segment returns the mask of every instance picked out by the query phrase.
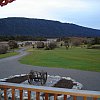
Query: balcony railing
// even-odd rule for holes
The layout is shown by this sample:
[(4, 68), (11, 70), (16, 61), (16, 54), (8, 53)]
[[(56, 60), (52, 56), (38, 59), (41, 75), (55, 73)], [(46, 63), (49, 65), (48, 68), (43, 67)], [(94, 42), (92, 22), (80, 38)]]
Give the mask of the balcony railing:
[(91, 97), (92, 99), (93, 100), (100, 100), (100, 91), (94, 91), (80, 90), (71, 89), (57, 88), (52, 87), (38, 86), (30, 85), (20, 84), (10, 83), (4, 82), (0, 82), (0, 88), (4, 90), (4, 100), (7, 100), (8, 96), (7, 98), (7, 89), (12, 89), (12, 100), (15, 100), (15, 89), (18, 89), (20, 93), (20, 100), (23, 100), (23, 90), (27, 90), (28, 92), (28, 100), (31, 100), (31, 92), (34, 92), (32, 91), (36, 92), (36, 100), (40, 100), (40, 94), (41, 92), (45, 93), (45, 100), (49, 100), (49, 94), (53, 94), (54, 96), (54, 100), (57, 100), (57, 96), (59, 95), (63, 95), (63, 100), (67, 100), (67, 96), (70, 95), (72, 96), (73, 100), (77, 100), (77, 97), (80, 96), (84, 99), (82, 100), (87, 100), (88, 97)]

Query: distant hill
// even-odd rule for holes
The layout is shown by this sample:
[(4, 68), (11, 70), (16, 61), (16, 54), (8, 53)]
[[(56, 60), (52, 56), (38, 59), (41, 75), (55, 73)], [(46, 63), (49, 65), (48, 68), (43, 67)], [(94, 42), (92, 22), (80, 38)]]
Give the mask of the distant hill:
[(25, 18), (21, 17), (23, 18), (17, 17), (9, 17), (11, 18), (6, 18), (0, 19), (0, 35), (22, 35), (38, 37), (58, 37), (71, 36), (86, 37), (97, 37), (99, 36), (100, 38), (100, 30), (92, 29), (93, 28), (88, 28), (73, 24), (67, 23), (62, 23), (58, 21), (55, 21), (40, 19)]

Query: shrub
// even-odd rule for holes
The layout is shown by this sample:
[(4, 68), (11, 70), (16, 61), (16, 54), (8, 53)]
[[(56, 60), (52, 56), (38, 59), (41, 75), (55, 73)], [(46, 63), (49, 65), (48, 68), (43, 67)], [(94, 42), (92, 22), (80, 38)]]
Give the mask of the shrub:
[(88, 49), (100, 49), (100, 45), (90, 45), (92, 46), (88, 47)]
[(52, 50), (56, 48), (57, 46), (56, 42), (50, 42), (52, 43), (48, 43), (46, 46), (45, 50)]
[(92, 44), (88, 43), (87, 45), (87, 49), (90, 49), (92, 46)]
[(32, 42), (25, 42), (25, 46), (31, 46), (32, 44)]
[(4, 54), (7, 53), (8, 47), (9, 46), (4, 45), (0, 45), (0, 54)]
[(67, 50), (69, 47), (69, 42), (67, 41), (65, 41), (64, 44)]
[(37, 47), (38, 48), (44, 48), (44, 42), (38, 42), (36, 43)]
[(18, 48), (18, 45), (16, 41), (14, 40), (10, 40), (8, 43), (8, 44), (10, 48), (11, 49)]

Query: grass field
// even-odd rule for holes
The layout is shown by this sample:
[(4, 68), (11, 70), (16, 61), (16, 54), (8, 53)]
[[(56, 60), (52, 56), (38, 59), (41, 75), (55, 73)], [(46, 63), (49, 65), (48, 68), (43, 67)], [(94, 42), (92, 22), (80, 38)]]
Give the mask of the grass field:
[(16, 55), (19, 53), (16, 52), (11, 52), (4, 54), (0, 54), (0, 59), (3, 58), (4, 58)]
[(20, 61), (22, 63), (30, 65), (39, 66), (52, 67), (65, 68), (78, 69), (83, 70), (96, 71), (100, 72), (100, 50), (89, 49), (81, 48), (72, 48), (68, 50), (67, 50), (64, 48), (58, 48), (54, 50), (38, 50), (34, 49), (30, 50), (29, 49), (30, 55), (28, 55), (22, 58)]

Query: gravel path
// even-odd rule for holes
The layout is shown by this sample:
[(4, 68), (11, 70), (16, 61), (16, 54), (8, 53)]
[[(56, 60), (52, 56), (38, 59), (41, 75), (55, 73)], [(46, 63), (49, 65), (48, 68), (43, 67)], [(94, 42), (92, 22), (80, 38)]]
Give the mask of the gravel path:
[(68, 76), (83, 84), (83, 89), (86, 90), (95, 90), (100, 91), (100, 72), (96, 72), (84, 71), (71, 69), (55, 68), (41, 67), (28, 65), (22, 64), (19, 63), (18, 60), (25, 55), (27, 55), (27, 54), (24, 49), (22, 49), (18, 52), (20, 52), (20, 55), (15, 56), (3, 59), (0, 59), (0, 78), (4, 78), (12, 75), (25, 73), (29, 73), (31, 69), (32, 70), (36, 70), (39, 71), (43, 70), (48, 72), (48, 74), (53, 75), (58, 75), (68, 77)]

